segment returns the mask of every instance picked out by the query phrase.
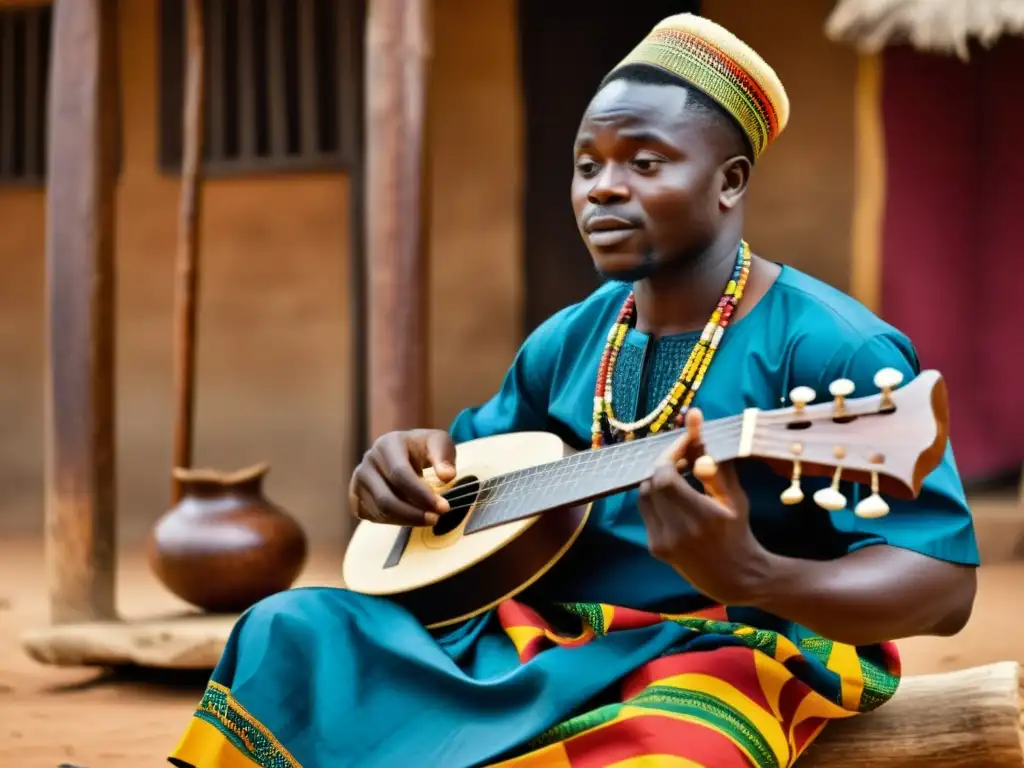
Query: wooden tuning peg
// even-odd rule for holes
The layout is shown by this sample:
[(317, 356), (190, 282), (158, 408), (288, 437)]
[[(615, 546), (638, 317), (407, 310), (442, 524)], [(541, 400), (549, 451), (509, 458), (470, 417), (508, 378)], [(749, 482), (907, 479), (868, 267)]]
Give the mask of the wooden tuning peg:
[(835, 413), (836, 417), (845, 415), (845, 399), (852, 394), (855, 388), (854, 382), (849, 379), (842, 378), (834, 381), (829, 385), (829, 392), (835, 399)]
[(800, 484), (801, 472), (801, 464), (799, 460), (793, 462), (793, 468), (790, 486), (783, 491), (780, 495), (780, 499), (784, 505), (792, 505), (801, 503), (805, 497)]
[(802, 415), (804, 407), (816, 398), (816, 394), (815, 390), (807, 386), (798, 386), (791, 390), (790, 394), (790, 398), (795, 407), (796, 415)]
[(899, 370), (890, 367), (881, 369), (875, 375), (873, 381), (876, 387), (882, 391), (882, 400), (880, 410), (891, 410), (895, 407), (891, 398), (892, 390), (896, 388), (902, 383), (904, 376)]
[(889, 507), (879, 494), (878, 472), (871, 472), (871, 484), (872, 494), (859, 502), (856, 506), (854, 511), (856, 516), (866, 519), (875, 519), (886, 516), (889, 511)]
[(846, 508), (847, 504), (847, 499), (838, 489), (842, 471), (842, 467), (837, 466), (833, 475), (832, 483), (829, 487), (818, 490), (813, 497), (816, 504), (822, 508), (831, 511), (838, 511)]

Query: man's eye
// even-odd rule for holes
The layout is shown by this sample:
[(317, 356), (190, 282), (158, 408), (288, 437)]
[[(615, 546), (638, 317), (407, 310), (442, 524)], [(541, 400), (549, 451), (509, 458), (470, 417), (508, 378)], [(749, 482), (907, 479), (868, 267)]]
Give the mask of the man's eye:
[(655, 158), (643, 157), (639, 157), (632, 160), (632, 164), (639, 172), (650, 172), (656, 170), (661, 161)]

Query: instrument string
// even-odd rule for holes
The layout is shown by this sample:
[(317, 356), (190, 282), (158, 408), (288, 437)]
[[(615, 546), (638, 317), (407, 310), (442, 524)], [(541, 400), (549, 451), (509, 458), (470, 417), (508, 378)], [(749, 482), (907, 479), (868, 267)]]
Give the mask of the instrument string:
[[(575, 482), (577, 478), (570, 474), (564, 474), (559, 477), (559, 481), (550, 482), (514, 493), (497, 495), (478, 502), (479, 491), (473, 491), (459, 495), (449, 499), (450, 509), (445, 515), (476, 507), (477, 510), (490, 508), (496, 505), (507, 504), (543, 492), (549, 493), (559, 487)], [(770, 435), (759, 439), (758, 444), (763, 453), (787, 453), (791, 442), (784, 436)], [(809, 442), (831, 445), (833, 441), (817, 436), (804, 434), (801, 440), (805, 445)], [(555, 470), (546, 470), (533, 477), (555, 476)], [(827, 464), (822, 461), (812, 462), (803, 457), (803, 463)], [(454, 500), (470, 499), (467, 503), (451, 504)], [(615, 446), (610, 446), (591, 453), (609, 450)], [(492, 487), (488, 486), (481, 491), (492, 491)], [(496, 488), (508, 484), (499, 484)], [(521, 517), (531, 516), (525, 514)]]
[[(528, 468), (530, 479), (557, 474), (560, 470), (592, 467), (599, 462), (615, 462), (615, 458), (607, 459), (608, 452), (630, 448), (637, 453), (637, 460), (643, 455), (647, 461), (655, 443), (660, 446), (680, 438), (686, 430), (675, 430), (661, 434), (650, 436), (639, 440), (615, 444), (595, 450), (587, 450), (562, 459)], [(446, 497), (450, 504), (463, 498), (476, 497), (481, 490), (496, 491), (522, 478), (511, 477), (516, 473), (512, 472), (496, 476), (482, 483), (469, 483), (451, 488), (449, 493), (459, 490), (463, 487), (476, 487), (476, 489)], [(705, 423), (702, 427), (703, 443), (723, 436), (736, 429), (742, 422), (742, 415), (733, 415)], [(760, 440), (763, 428), (792, 423), (795, 413), (793, 409), (779, 409), (774, 411), (759, 411), (757, 417), (757, 432)], [(836, 432), (798, 432), (801, 441), (843, 443), (843, 435), (841, 426)], [(832, 412), (802, 413), (797, 421), (830, 425), (833, 419)], [(848, 408), (849, 416), (858, 418), (874, 415), (882, 415), (877, 411), (857, 413)], [(848, 402), (848, 406), (853, 406), (855, 402)]]
[[(589, 468), (600, 462), (607, 462), (614, 468), (615, 457), (608, 458), (610, 452), (618, 450), (622, 452), (636, 452), (636, 460), (650, 461), (655, 445), (673, 442), (684, 434), (686, 430), (674, 430), (669, 432), (650, 436), (640, 440), (618, 443), (595, 450), (587, 450), (552, 462), (525, 468), (530, 473), (524, 477), (513, 477), (515, 471), (496, 476), (486, 481), (465, 483), (451, 488), (444, 497), (450, 504), (461, 499), (475, 497), (485, 490), (490, 492), (499, 491), (508, 485), (522, 479), (531, 479), (558, 475), (565, 469)], [(711, 442), (736, 430), (742, 422), (742, 415), (734, 415), (707, 422), (701, 428), (704, 443)], [(793, 414), (791, 410), (782, 409), (777, 411), (763, 411), (758, 413), (758, 434), (762, 427), (769, 427), (781, 423), (791, 423)], [(822, 415), (806, 415), (802, 421), (825, 421)], [(821, 433), (810, 433), (813, 439), (826, 441)], [(829, 436), (828, 440), (839, 440), (838, 436)], [(503, 496), (502, 500), (516, 497)], [(458, 494), (464, 488), (471, 489)]]
[[(648, 453), (653, 451), (652, 444), (668, 443), (680, 438), (686, 431), (678, 429), (661, 434), (649, 436), (641, 440), (618, 443), (595, 450), (588, 450), (551, 462), (526, 468), (530, 479), (556, 474), (561, 470), (591, 467), (598, 462), (616, 460), (607, 458), (608, 452), (630, 448), (637, 453), (637, 461), (642, 454), (649, 461)], [(757, 411), (757, 432), (759, 436), (763, 428), (792, 423), (796, 421), (830, 425), (835, 415), (829, 410), (806, 411), (798, 415), (793, 407), (768, 411)], [(484, 482), (469, 483), (451, 488), (448, 494), (465, 487), (474, 489), (444, 497), (451, 503), (466, 498), (475, 498), (483, 490), (494, 492), (522, 478), (511, 477), (515, 472), (496, 476)], [(705, 442), (724, 435), (738, 427), (743, 419), (742, 413), (704, 422), (701, 430)], [(832, 442), (842, 442), (843, 436), (841, 431), (826, 434), (817, 429), (814, 433), (801, 432), (800, 440), (805, 443), (809, 435), (813, 441)], [(875, 409), (867, 410), (856, 408), (857, 401), (847, 401), (847, 416), (857, 418), (883, 414)], [(501, 499), (516, 498), (506, 496)]]
[[(608, 464), (611, 470), (619, 458), (610, 454), (617, 448), (632, 446), (633, 450), (618, 452), (635, 454), (629, 458), (634, 462), (651, 460), (651, 454), (663, 445), (672, 442), (665, 438), (679, 439), (683, 432), (679, 430), (626, 443), (620, 443), (594, 450), (587, 450), (564, 458), (496, 476), (486, 481), (471, 482), (452, 487), (447, 493), (473, 488), (468, 491), (451, 495), (442, 494), (450, 504), (464, 498), (474, 497), (483, 491), (494, 492), (523, 479), (533, 480), (556, 475), (563, 476), (566, 470), (574, 471), (589, 468), (599, 464)], [(724, 420), (709, 423), (702, 432), (705, 442), (712, 441), (735, 430), (735, 425), (719, 423)], [(525, 471), (529, 474), (514, 478), (515, 472)]]

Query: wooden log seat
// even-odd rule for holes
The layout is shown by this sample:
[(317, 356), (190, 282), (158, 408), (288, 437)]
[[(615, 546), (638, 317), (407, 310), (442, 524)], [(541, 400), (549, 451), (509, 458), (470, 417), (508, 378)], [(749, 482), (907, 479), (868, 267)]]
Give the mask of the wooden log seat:
[(1021, 715), (1020, 664), (1008, 661), (950, 672), (906, 677), (892, 700), (874, 712), (850, 719), (831, 723), (798, 763), (799, 768), (960, 768), (1024, 768), (1024, 726)]

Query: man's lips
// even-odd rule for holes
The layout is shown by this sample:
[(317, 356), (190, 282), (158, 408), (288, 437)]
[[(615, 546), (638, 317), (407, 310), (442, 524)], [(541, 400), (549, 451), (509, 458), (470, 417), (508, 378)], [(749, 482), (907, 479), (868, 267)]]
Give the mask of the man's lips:
[(585, 229), (592, 244), (599, 247), (607, 247), (621, 244), (630, 238), (638, 231), (639, 227), (631, 221), (616, 216), (597, 216), (588, 220), (585, 225)]
[(634, 236), (639, 230), (634, 227), (625, 228), (593, 231), (588, 236), (590, 242), (594, 245), (600, 247), (609, 247), (619, 245), (625, 242)]

